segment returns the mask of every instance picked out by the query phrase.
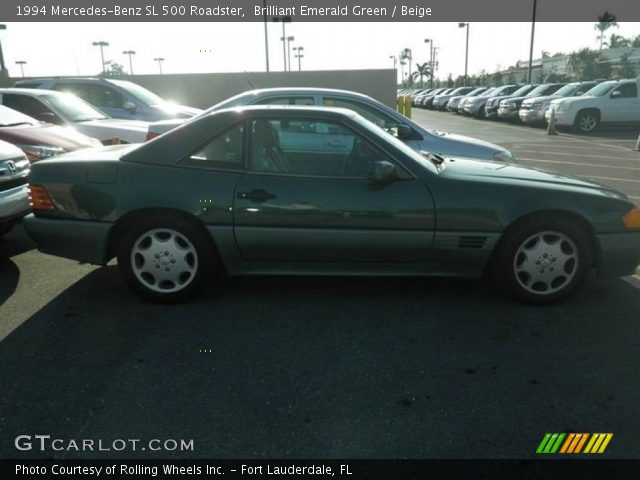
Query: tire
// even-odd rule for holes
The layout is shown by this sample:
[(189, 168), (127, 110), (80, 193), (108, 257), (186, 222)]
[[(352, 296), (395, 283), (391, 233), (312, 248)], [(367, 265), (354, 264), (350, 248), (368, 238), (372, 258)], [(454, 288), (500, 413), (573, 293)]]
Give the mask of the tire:
[(600, 113), (596, 110), (581, 110), (576, 116), (574, 123), (574, 128), (579, 131), (584, 133), (588, 133), (592, 132), (596, 130), (599, 124), (600, 120)]
[(573, 292), (584, 282), (590, 271), (592, 264), (592, 254), (588, 234), (573, 221), (562, 218), (540, 218), (529, 220), (517, 225), (507, 233), (495, 259), (495, 275), (503, 287), (518, 300), (527, 303), (541, 305), (553, 303), (562, 300)]
[(476, 117), (479, 119), (485, 119), (485, 108), (483, 105), (478, 111), (476, 114)]
[(187, 300), (200, 291), (212, 273), (216, 265), (213, 243), (204, 230), (194, 223), (175, 216), (155, 217), (136, 223), (123, 236), (117, 251), (118, 267), (128, 286), (137, 294), (143, 298), (158, 303), (175, 303)]

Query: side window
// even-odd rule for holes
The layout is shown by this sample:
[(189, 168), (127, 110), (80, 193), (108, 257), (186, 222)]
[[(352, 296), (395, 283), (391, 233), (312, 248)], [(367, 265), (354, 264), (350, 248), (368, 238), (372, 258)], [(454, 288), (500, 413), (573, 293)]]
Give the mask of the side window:
[(256, 104), (261, 105), (300, 105), (313, 106), (315, 103), (313, 97), (270, 97), (256, 102)]
[(338, 107), (353, 110), (363, 117), (390, 133), (395, 135), (397, 132), (398, 122), (392, 117), (388, 115), (362, 103), (346, 99), (330, 97), (323, 97), (323, 106)]
[(33, 117), (39, 120), (54, 123), (58, 123), (61, 121), (57, 115), (44, 104), (35, 98), (25, 95), (3, 94), (2, 99), (3, 97), (2, 103), (6, 106), (13, 109)]
[(61, 82), (52, 87), (56, 90), (68, 92), (78, 96), (94, 106), (108, 108), (123, 108), (124, 99), (122, 95), (116, 91), (108, 87), (97, 84), (90, 84)]
[(251, 123), (250, 136), (250, 170), (255, 172), (325, 177), (336, 177), (367, 178), (373, 170), (375, 162), (384, 160), (395, 163), (390, 156), (364, 138), (360, 134), (337, 122), (290, 118), (257, 119)]
[(637, 85), (634, 83), (626, 83), (621, 85), (616, 89), (616, 90), (621, 92), (621, 96), (617, 98), (633, 98), (637, 97)]
[(243, 124), (238, 124), (215, 137), (202, 147), (188, 157), (178, 162), (178, 164), (202, 168), (234, 170), (244, 170), (243, 146), (244, 130)]

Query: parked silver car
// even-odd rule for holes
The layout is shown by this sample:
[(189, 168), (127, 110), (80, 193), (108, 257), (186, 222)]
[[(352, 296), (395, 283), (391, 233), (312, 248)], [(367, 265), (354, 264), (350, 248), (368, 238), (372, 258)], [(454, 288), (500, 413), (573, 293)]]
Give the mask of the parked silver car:
[[(484, 160), (493, 160), (505, 162), (514, 162), (515, 158), (509, 150), (489, 142), (457, 134), (447, 133), (425, 128), (391, 108), (368, 96), (350, 91), (315, 88), (273, 88), (247, 91), (223, 101), (209, 108), (202, 114), (186, 121), (188, 122), (212, 111), (248, 105), (310, 105), (340, 107), (353, 110), (401, 140), (415, 150), (421, 150), (448, 156), (460, 156)], [(186, 122), (182, 120), (167, 120), (150, 124), (147, 138), (151, 139)]]
[(4, 141), (0, 141), (0, 236), (9, 232), (15, 223), (30, 212), (29, 202), (27, 188), (27, 179), (29, 171), (29, 161), (26, 156), (19, 148)]

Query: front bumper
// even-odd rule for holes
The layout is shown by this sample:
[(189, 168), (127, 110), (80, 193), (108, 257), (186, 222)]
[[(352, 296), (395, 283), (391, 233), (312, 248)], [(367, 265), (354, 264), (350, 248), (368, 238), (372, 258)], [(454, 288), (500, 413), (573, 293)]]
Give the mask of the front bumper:
[(518, 114), (521, 121), (525, 123), (543, 123), (545, 120), (545, 114), (544, 110), (523, 110), (521, 109)]
[[(566, 111), (562, 112), (555, 110), (555, 114), (556, 124), (566, 126), (572, 126), (574, 122), (575, 116)], [(548, 109), (545, 114), (545, 120), (548, 124), (550, 117), (550, 111), (552, 110)]]
[(30, 238), (34, 241), (41, 252), (92, 264), (104, 265), (109, 261), (108, 254), (108, 239), (113, 223), (54, 218), (38, 217), (30, 213), (24, 220), (24, 228)]
[(497, 110), (497, 114), (498, 118), (505, 120), (514, 120), (519, 119), (519, 111), (501, 107)]
[(27, 185), (24, 185), (0, 192), (0, 224), (10, 222), (26, 215), (30, 212), (30, 209)]
[(608, 278), (634, 274), (640, 262), (640, 232), (627, 232), (629, 233), (605, 234), (600, 234), (596, 235), (599, 248), (599, 255), (597, 260), (598, 274), (600, 278)]
[(497, 118), (498, 107), (496, 106), (485, 106), (485, 118)]

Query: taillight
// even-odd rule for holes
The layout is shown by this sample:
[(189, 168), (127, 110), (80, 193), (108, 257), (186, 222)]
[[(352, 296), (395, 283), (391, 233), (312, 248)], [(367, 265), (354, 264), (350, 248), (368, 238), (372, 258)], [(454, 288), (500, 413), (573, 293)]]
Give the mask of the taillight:
[(51, 199), (48, 193), (44, 187), (36, 185), (31, 185), (28, 187), (29, 193), (30, 205), (33, 211), (53, 211), (56, 209), (54, 204)]
[(146, 137), (146, 141), (153, 140), (151, 139), (155, 138), (159, 136), (159, 134), (155, 132), (153, 132), (149, 130), (147, 133)]

